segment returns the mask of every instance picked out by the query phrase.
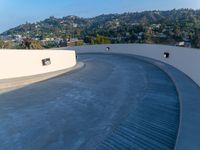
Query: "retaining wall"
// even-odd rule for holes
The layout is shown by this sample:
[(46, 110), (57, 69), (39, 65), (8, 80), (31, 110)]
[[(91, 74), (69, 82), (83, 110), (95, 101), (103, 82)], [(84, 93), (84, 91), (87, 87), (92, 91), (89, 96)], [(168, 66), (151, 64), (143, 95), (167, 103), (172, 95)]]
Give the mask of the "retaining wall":
[[(73, 47), (77, 53), (97, 53), (102, 52), (111, 53), (132, 54), (152, 58), (154, 60), (147, 60), (154, 63), (157, 67), (158, 66), (167, 72), (174, 82), (176, 86), (179, 97), (180, 105), (180, 118), (179, 127), (175, 149), (176, 150), (196, 150), (200, 149), (200, 145), (199, 141), (200, 137), (200, 87), (199, 89), (200, 83), (200, 69), (199, 71), (200, 63), (200, 50), (196, 49), (176, 47), (170, 46), (159, 45), (137, 44), (118, 44), (114, 45), (99, 45), (89, 46)], [(166, 54), (170, 54), (168, 58), (166, 58)], [(160, 64), (160, 61), (165, 62)], [(158, 62), (154, 61), (155, 60), (159, 60)], [(109, 46), (109, 51), (107, 50)], [(143, 59), (147, 58), (140, 58)]]
[(61, 70), (66, 69), (72, 67), (76, 65), (76, 56), (75, 51), (67, 50), (69, 51), (63, 50), (0, 50), (0, 79), (5, 79), (29, 76), (47, 73)]
[[(159, 45), (147, 44), (113, 44), (108, 45), (93, 45), (72, 47), (71, 49), (75, 49), (77, 53), (94, 52), (106, 52), (108, 47), (110, 48), (109, 52), (114, 53), (118, 53), (131, 54), (143, 56), (155, 59), (164, 62), (173, 66), (183, 72), (188, 76), (195, 82), (200, 86), (200, 49), (185, 48), (172, 46)], [(165, 59), (164, 54), (165, 52), (169, 53), (169, 57)]]

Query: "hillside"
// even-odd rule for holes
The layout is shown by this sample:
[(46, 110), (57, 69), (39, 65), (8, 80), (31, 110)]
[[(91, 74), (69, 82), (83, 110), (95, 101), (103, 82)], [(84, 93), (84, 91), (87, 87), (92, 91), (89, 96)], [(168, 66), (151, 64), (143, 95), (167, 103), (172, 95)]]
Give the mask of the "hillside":
[(108, 37), (114, 43), (131, 43), (140, 42), (153, 43), (174, 44), (183, 40), (190, 41), (192, 47), (200, 47), (200, 43), (198, 41), (200, 38), (200, 10), (184, 9), (178, 9), (180, 10), (160, 11), (148, 11), (131, 13), (102, 15), (92, 18), (82, 18), (75, 16), (70, 16), (59, 18), (51, 17), (42, 21), (34, 23), (27, 23), (19, 26), (15, 28), (9, 30), (1, 34), (2, 37), (12, 37), (15, 35), (20, 35), (24, 37), (29, 37), (41, 40), (47, 38), (65, 38), (70, 37), (82, 39), (87, 43), (90, 43), (91, 39), (99, 35)]

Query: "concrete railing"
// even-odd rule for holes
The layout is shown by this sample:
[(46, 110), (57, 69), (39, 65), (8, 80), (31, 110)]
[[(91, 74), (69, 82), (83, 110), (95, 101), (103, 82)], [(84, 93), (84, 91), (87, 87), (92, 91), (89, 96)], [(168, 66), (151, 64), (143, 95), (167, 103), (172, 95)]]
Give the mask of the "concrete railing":
[[(189, 48), (185, 48), (170, 46), (161, 45), (145, 44), (113, 44), (108, 45), (96, 45), (90, 46), (92, 45), (86, 46), (79, 46), (71, 48), (71, 49), (75, 49), (77, 53), (94, 52), (104, 52), (109, 51), (115, 53), (133, 54), (147, 57), (164, 62), (173, 66), (183, 72), (189, 77), (196, 83), (200, 86), (200, 69), (199, 64), (200, 66), (200, 50), (196, 49)], [(168, 58), (166, 58), (168, 54), (169, 54)]]
[(0, 79), (5, 79), (29, 76), (47, 73), (61, 70), (65, 69), (70, 68), (76, 65), (76, 56), (75, 51), (57, 50), (0, 50)]

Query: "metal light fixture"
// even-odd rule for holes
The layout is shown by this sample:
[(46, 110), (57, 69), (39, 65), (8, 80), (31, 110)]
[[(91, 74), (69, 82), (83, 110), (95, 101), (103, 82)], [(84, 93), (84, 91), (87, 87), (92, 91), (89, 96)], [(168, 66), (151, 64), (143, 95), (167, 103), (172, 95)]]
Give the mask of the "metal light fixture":
[(45, 66), (52, 64), (51, 63), (51, 62), (50, 58), (45, 58), (47, 59), (42, 59), (42, 65)]
[(169, 52), (164, 52), (164, 58), (169, 58), (170, 56)]
[(108, 51), (110, 51), (110, 47), (106, 47), (106, 51), (110, 52)]

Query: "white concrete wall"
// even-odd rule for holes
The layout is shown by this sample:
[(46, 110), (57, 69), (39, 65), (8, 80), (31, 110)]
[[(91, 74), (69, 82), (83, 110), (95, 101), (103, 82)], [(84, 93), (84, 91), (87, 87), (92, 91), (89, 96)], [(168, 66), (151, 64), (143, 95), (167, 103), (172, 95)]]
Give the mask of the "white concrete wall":
[[(75, 51), (57, 50), (0, 50), (0, 79), (16, 78), (18, 77), (29, 76), (46, 73), (65, 69), (72, 67), (76, 65), (76, 56)], [(50, 58), (51, 60), (51, 64), (46, 66), (42, 66), (42, 59), (46, 59), (44, 58)]]
[[(106, 47), (110, 47), (110, 52), (112, 53), (116, 53), (133, 54), (147, 57), (162, 61), (173, 66), (183, 72), (187, 75), (200, 86), (200, 49), (184, 48), (172, 46), (159, 45), (147, 44), (115, 44), (111, 45), (102, 45), (86, 46), (74, 47), (71, 49), (75, 49), (77, 53), (94, 52), (106, 52)], [(170, 54), (170, 58), (168, 59), (164, 58), (163, 55), (164, 52), (169, 52)]]

